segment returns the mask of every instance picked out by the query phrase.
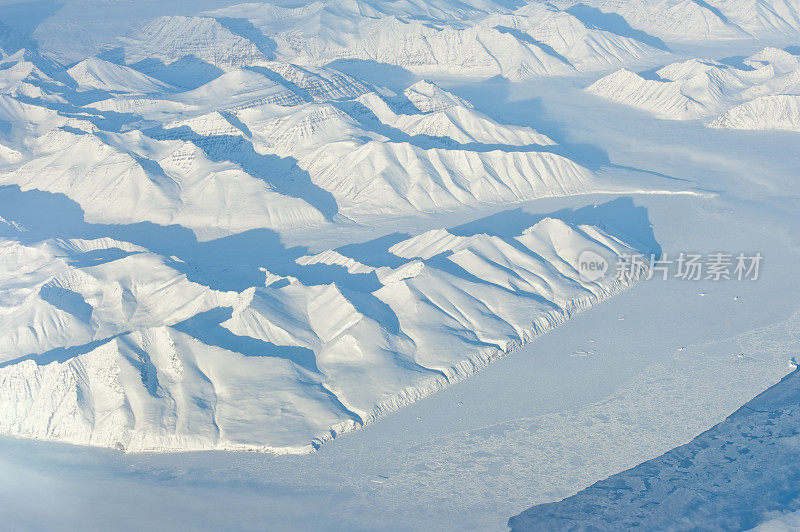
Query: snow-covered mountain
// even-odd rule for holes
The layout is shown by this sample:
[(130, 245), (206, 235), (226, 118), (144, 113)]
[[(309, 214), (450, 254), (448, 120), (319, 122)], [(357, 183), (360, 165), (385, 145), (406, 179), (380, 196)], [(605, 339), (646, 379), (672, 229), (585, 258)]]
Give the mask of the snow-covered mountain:
[(759, 97), (746, 103), (735, 106), (711, 122), (710, 127), (725, 129), (758, 130), (784, 130), (800, 132), (800, 95), (774, 95)]
[(133, 223), (180, 224), (204, 238), (262, 228), (277, 229), (315, 227), (341, 216), (357, 221), (371, 217), (451, 210), (484, 203), (491, 204), (614, 189), (565, 155), (552, 140), (528, 127), (502, 125), (473, 108), (471, 104), (424, 80), (399, 93), (373, 88), (336, 70), (264, 60), (261, 65), (230, 69), (200, 86), (186, 90), (165, 84), (130, 67), (92, 57), (68, 69), (64, 81), (44, 74), (31, 63), (22, 70), (16, 55), (3, 62), (14, 65), (0, 73), (8, 89), (0, 98), (0, 117), (10, 125), (1, 140), (0, 184), (63, 194), (81, 206), (88, 221), (99, 223)]
[(531, 3), (514, 10), (503, 4), (486, 3), (475, 6), (459, 3), (438, 3), (425, 7), (403, 2), (381, 3), (337, 1), (317, 2), (297, 8), (279, 8), (269, 4), (244, 4), (210, 12), (209, 16), (217, 18), (246, 19), (274, 43), (272, 52), (280, 58), (301, 64), (322, 65), (339, 60), (371, 61), (399, 66), (420, 75), (443, 74), (479, 77), (503, 76), (513, 80), (540, 75), (566, 74), (578, 70), (595, 69), (642, 59), (661, 51), (647, 43), (598, 28), (550, 4)]
[[(795, 31), (793, 3), (758, 2), (752, 11), (735, 2), (555, 2), (377, 2), (335, 0), (294, 7), (244, 3), (194, 14), (154, 16), (105, 44), (103, 53), (61, 63), (32, 35), (0, 39), (9, 49), (0, 52), (0, 194), (10, 199), (0, 213), (0, 433), (122, 448), (128, 450), (245, 449), (298, 452), (359, 426), (462, 377), (590, 305), (630, 285), (643, 271), (625, 280), (585, 281), (577, 272), (578, 255), (589, 248), (613, 260), (632, 251), (656, 252), (599, 223), (547, 217), (499, 234), (440, 229), (424, 232), (432, 218), (544, 198), (635, 190), (585, 166), (535, 125), (503, 124), (471, 102), (417, 75), (520, 79), (639, 65), (666, 56), (678, 22), (694, 36), (734, 37)], [(714, 118), (713, 127), (796, 128), (799, 61), (790, 52), (768, 48), (736, 67), (721, 62), (692, 60), (671, 64), (648, 78), (623, 69), (592, 84), (590, 91), (673, 118)], [(359, 244), (288, 249), (283, 237), (356, 228), (363, 234), (411, 218), (425, 221), (410, 231)], [(390, 89), (341, 72), (351, 64), (392, 65), (407, 70), (412, 81)], [(43, 216), (28, 216), (13, 203), (32, 207)]]
[(266, 285), (235, 292), (216, 290), (188, 279), (180, 263), (131, 244), (115, 240), (51, 239), (30, 241), (14, 228), (2, 242), (2, 358), (0, 362), (0, 433), (141, 451), (155, 451), (217, 448), (301, 452), (461, 378), (586, 307), (634, 282), (645, 270), (642, 264), (622, 281), (610, 276), (591, 283), (577, 275), (579, 253), (589, 249), (612, 259), (635, 250), (597, 227), (572, 225), (548, 217), (510, 239), (486, 234), (461, 235), (438, 229), (393, 244), (364, 264), (342, 249), (297, 258), (293, 274), (303, 277), (320, 268), (337, 271), (336, 280), (312, 285), (292, 276), (266, 271)]
[(754, 37), (762, 39), (779, 36), (793, 35), (800, 31), (800, 4), (795, 0), (592, 0), (584, 2), (573, 0), (560, 0), (555, 3), (572, 11), (585, 19), (618, 26), (619, 21), (614, 21), (615, 16), (621, 17), (629, 27), (671, 42), (740, 39)]
[[(76, 62), (103, 51), (121, 52), (146, 67), (182, 72), (173, 79), (182, 79), (202, 65), (240, 66), (278, 57), (294, 62), (322, 62), (341, 58), (388, 62), (428, 76), (434, 72), (476, 76), (501, 74), (512, 78), (591, 69), (648, 57), (672, 43), (749, 39), (769, 40), (796, 36), (800, 30), (800, 7), (797, 0), (534, 0), (495, 1), (483, 0), (422, 2), (418, 1), (323, 0), (306, 3), (233, 3), (225, 0), (204, 0), (195, 6), (182, 2), (163, 2), (158, 9), (138, 9), (101, 2), (93, 6), (99, 16), (87, 18), (83, 2), (67, 0), (54, 16), (41, 22), (31, 36), (11, 31), (0, 32), (0, 45), (15, 50), (38, 42), (41, 52), (64, 63)], [(170, 56), (192, 57), (172, 66)], [(125, 12), (125, 17), (103, 17), (108, 12)], [(134, 30), (120, 42), (120, 37), (133, 26)]]
[(79, 88), (87, 90), (95, 89), (110, 92), (143, 93), (141, 94), (160, 92), (170, 90), (167, 85), (144, 74), (130, 68), (105, 61), (95, 57), (83, 60), (66, 71), (77, 84)]
[(745, 59), (740, 67), (714, 61), (695, 59), (674, 63), (657, 70), (653, 76), (642, 75), (623, 69), (602, 78), (586, 89), (602, 97), (651, 112), (662, 118), (682, 120), (711, 117), (710, 126), (717, 128), (754, 129), (780, 129), (797, 130), (800, 126), (797, 118), (796, 99), (800, 92), (800, 57), (783, 50), (769, 47)]
[[(432, 82), (420, 79), (399, 91), (373, 86), (327, 66), (297, 65), (229, 21), (203, 17), (162, 17), (151, 21), (112, 52), (62, 66), (27, 48), (0, 57), (0, 193), (14, 198), (0, 212), (0, 433), (131, 450), (244, 449), (299, 453), (459, 379), (588, 306), (636, 282), (644, 265), (622, 282), (612, 276), (590, 283), (578, 275), (578, 255), (589, 248), (613, 260), (642, 246), (617, 233), (590, 225), (545, 218), (503, 235), (433, 231), (366, 246), (374, 251), (366, 257), (346, 247), (315, 253), (281, 245), (282, 232), (352, 226), (548, 197), (623, 190), (573, 160), (554, 140), (530, 127), (503, 124)], [(44, 201), (53, 224), (10, 207), (15, 202)], [(545, 16), (570, 19), (550, 7)], [(518, 28), (497, 34), (514, 40)]]
[(775, 37), (800, 34), (800, 7), (795, 0), (720, 0), (705, 3), (692, 0), (626, 1), (608, 0), (511, 3), (497, 2), (375, 2), (344, 0), (325, 0), (295, 7), (282, 7), (267, 3), (246, 3), (209, 11), (200, 16), (164, 16), (148, 22), (123, 40), (124, 61), (159, 70), (187, 56), (221, 69), (257, 66), (274, 59), (305, 65), (321, 66), (338, 61), (371, 62), (398, 66), (420, 75), (449, 75), (479, 77), (502, 76), (513, 80), (545, 75), (558, 75), (642, 62), (661, 56), (671, 42)]

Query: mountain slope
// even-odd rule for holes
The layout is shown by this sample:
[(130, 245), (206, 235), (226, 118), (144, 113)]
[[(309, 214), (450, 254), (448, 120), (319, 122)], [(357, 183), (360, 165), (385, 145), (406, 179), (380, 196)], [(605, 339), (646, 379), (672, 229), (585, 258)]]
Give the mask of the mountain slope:
[(420, 75), (441, 74), (487, 77), (498, 75), (514, 80), (533, 76), (567, 74), (574, 71), (605, 67), (623, 62), (641, 60), (660, 51), (646, 43), (583, 23), (580, 19), (549, 4), (530, 4), (514, 10), (497, 4), (470, 9), (464, 4), (449, 4), (445, 7), (427, 8), (420, 17), (421, 6), (400, 3), (382, 4), (330, 1), (294, 8), (276, 8), (270, 5), (244, 4), (206, 13), (213, 17), (246, 18), (275, 42), (275, 53), (284, 60), (306, 64), (322, 65), (339, 60), (371, 61), (400, 66)]
[(791, 129), (791, 96), (800, 93), (800, 58), (783, 50), (769, 47), (745, 59), (743, 67), (736, 67), (713, 61), (694, 59), (670, 64), (656, 71), (653, 80), (623, 69), (604, 77), (589, 86), (587, 90), (602, 97), (651, 112), (662, 118), (682, 120), (709, 117), (729, 112), (734, 113), (727, 119), (718, 118), (712, 121), (713, 127), (723, 127), (727, 123), (737, 123), (733, 116), (739, 114), (744, 115), (760, 107), (768, 114), (756, 129), (766, 128), (770, 122), (784, 125), (775, 129)]
[[(397, 258), (398, 266), (357, 266), (340, 281), (308, 285), (292, 275), (267, 273), (266, 286), (236, 293), (217, 291), (191, 281), (174, 269), (180, 264), (120, 241), (47, 240), (25, 245), (15, 239), (3, 239), (4, 276), (8, 278), (20, 263), (32, 272), (3, 296), (5, 359), (0, 365), (0, 433), (138, 451), (217, 449), (303, 452), (343, 431), (350, 430), (474, 372), (478, 368), (567, 319), (573, 313), (617, 292), (645, 273), (644, 264), (626, 281), (608, 277), (590, 283), (577, 274), (579, 252), (590, 249), (612, 259), (635, 250), (595, 227), (570, 225), (558, 219), (543, 219), (513, 239), (481, 234), (459, 237), (442, 230), (423, 234), (384, 249)], [(327, 265), (336, 270), (346, 250), (298, 259), (294, 273), (304, 278), (312, 268)]]
[(83, 89), (95, 89), (116, 92), (144, 93), (161, 92), (171, 89), (168, 85), (130, 68), (105, 61), (98, 58), (89, 58), (79, 63), (67, 70), (67, 74)]
[(306, 228), (329, 224), (340, 214), (358, 222), (382, 217), (460, 209), (471, 205), (508, 202), (615, 189), (567, 157), (552, 140), (530, 128), (501, 124), (478, 111), (469, 103), (425, 80), (414, 84), (399, 94), (370, 86), (331, 69), (267, 61), (260, 67), (232, 68), (210, 81), (190, 90), (172, 89), (130, 68), (98, 60), (86, 60), (67, 71), (86, 88), (105, 88), (97, 100), (63, 111), (76, 92), (67, 84), (31, 78), (30, 88), (50, 98), (18, 99), (9, 95), (0, 96), (0, 117), (11, 124), (0, 140), (1, 184), (64, 194), (83, 208), (87, 220), (96, 223), (129, 223), (150, 222), (164, 226), (178, 224), (204, 239), (256, 229)]
[(751, 101), (734, 107), (710, 123), (710, 127), (725, 129), (760, 130), (784, 130), (800, 132), (800, 95), (777, 95), (760, 97)]

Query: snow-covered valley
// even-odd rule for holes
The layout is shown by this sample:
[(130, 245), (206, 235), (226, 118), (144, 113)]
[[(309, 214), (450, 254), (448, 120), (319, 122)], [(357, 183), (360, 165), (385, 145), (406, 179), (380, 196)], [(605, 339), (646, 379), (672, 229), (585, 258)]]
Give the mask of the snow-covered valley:
[[(140, 11), (115, 2), (67, 2), (0, 5), (0, 457), (0, 470), (18, 482), (0, 490), (11, 528), (64, 528), (79, 518), (92, 527), (284, 529), (505, 529), (509, 517), (535, 507), (511, 524), (521, 530), (546, 528), (565, 515), (587, 518), (586, 504), (605, 508), (600, 524), (610, 529), (647, 511), (652, 491), (604, 501), (595, 487), (551, 508), (534, 506), (558, 501), (618, 473), (640, 477), (638, 465), (691, 441), (791, 372), (797, 354), (798, 168), (800, 4), (793, 0), (449, 2), (335, 0), (308, 3), (144, 2)], [(763, 255), (759, 280), (661, 280), (647, 261), (695, 252)], [(699, 519), (679, 496), (652, 526), (737, 528), (733, 521)], [(783, 494), (779, 503), (747, 507), (736, 522), (754, 526), (798, 507)], [(46, 482), (55, 486), (59, 519), (34, 515), (28, 498)], [(754, 467), (767, 468), (764, 452), (778, 433), (768, 433), (752, 450)], [(586, 253), (606, 264), (600, 277), (585, 277)], [(726, 508), (734, 494), (720, 489), (719, 508)], [(87, 518), (89, 499), (105, 508)], [(631, 255), (647, 259), (626, 269)]]

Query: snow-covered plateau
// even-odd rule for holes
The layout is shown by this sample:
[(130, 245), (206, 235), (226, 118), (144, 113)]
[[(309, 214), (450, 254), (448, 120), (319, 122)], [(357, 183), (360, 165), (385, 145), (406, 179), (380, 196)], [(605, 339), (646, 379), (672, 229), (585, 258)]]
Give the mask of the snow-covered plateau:
[[(276, 0), (272, 2), (40, 0), (0, 4), (0, 475), (0, 529), (200, 529), (447, 530), (792, 529), (800, 509), (796, 470), (800, 232), (800, 0)], [(752, 278), (664, 275), (650, 261), (677, 265), (679, 254), (759, 255), (761, 272)], [(47, 513), (38, 508), (43, 489), (53, 501)]]

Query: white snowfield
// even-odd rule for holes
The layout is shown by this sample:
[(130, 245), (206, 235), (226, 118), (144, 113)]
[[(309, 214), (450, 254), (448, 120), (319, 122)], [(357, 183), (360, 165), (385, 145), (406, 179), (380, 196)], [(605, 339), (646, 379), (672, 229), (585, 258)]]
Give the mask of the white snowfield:
[(800, 522), (798, 512), (793, 511), (774, 517), (784, 509), (781, 501), (794, 497), (797, 453), (798, 374), (796, 370), (733, 413), (722, 422), (685, 444), (635, 467), (609, 477), (559, 502), (537, 505), (510, 519), (509, 526), (512, 531), (539, 529), (664, 529), (675, 527), (676, 516), (680, 516), (680, 529), (754, 530), (761, 532), (796, 531)]
[[(566, 138), (559, 142), (525, 123), (503, 124), (462, 97), (421, 78), (504, 81), (623, 69), (592, 84), (592, 92), (672, 118), (705, 118), (716, 128), (797, 129), (800, 62), (791, 52), (768, 47), (739, 66), (695, 60), (669, 64), (648, 80), (629, 69), (671, 58), (669, 43), (685, 40), (763, 38), (800, 35), (796, 0), (527, 2), (371, 1), (333, 0), (294, 7), (254, 4), (204, 6), (128, 22), (123, 36), (118, 21), (95, 25), (95, 36), (54, 16), (29, 35), (0, 28), (0, 196), (5, 199), (0, 231), (0, 433), (139, 451), (222, 449), (301, 453), (461, 378), (639, 278), (642, 266), (625, 280), (586, 281), (578, 275), (578, 255), (589, 248), (609, 258), (645, 248), (624, 230), (553, 216), (497, 234), (426, 228), (449, 224), (438, 219), (533, 200), (597, 193), (651, 192), (645, 181), (630, 184), (629, 173), (648, 174), (649, 183), (668, 176), (616, 164)], [(328, 242), (338, 229), (354, 231), (335, 244), (308, 241), (308, 249), (286, 248), (284, 237), (325, 233)], [(353, 245), (354, 234), (372, 234), (397, 222), (402, 233)], [(375, 79), (397, 73), (407, 81), (385, 87)]]
[[(506, 530), (509, 516), (515, 529), (725, 528), (744, 529), (791, 511), (763, 529), (800, 524), (798, 461), (800, 294), (800, 180), (800, 0), (0, 0), (0, 475), (2, 529), (131, 528), (369, 530)], [(745, 405), (792, 370), (792, 376)], [(654, 272), (648, 259), (666, 258)], [(42, 513), (41, 492), (51, 495)]]
[[(360, 81), (331, 67), (291, 64), (254, 36), (255, 42), (210, 17), (162, 17), (122, 40), (121, 48), (65, 66), (27, 48), (0, 55), (0, 185), (4, 193), (53, 202), (53, 221), (3, 218), (0, 297), (0, 433), (141, 451), (224, 449), (305, 452), (340, 432), (351, 430), (462, 377), (637, 279), (582, 282), (576, 269), (579, 252), (590, 248), (613, 257), (634, 248), (600, 229), (547, 218), (511, 237), (451, 234), (441, 229), (387, 245), (373, 264), (336, 249), (304, 257), (279, 245), (280, 232), (362, 224), (549, 197), (623, 190), (571, 159), (555, 141), (530, 127), (502, 124), (428, 80), (417, 81), (396, 92)], [(551, 7), (534, 5), (504, 21), (516, 30), (490, 30), (506, 42), (534, 17), (576, 25), (569, 15)], [(241, 238), (238, 248), (215, 247), (222, 237)], [(597, 45), (618, 60), (626, 58), (615, 46)], [(260, 265), (267, 282), (259, 288), (253, 274)], [(496, 71), (477, 67), (462, 74), (495, 75)], [(463, 50), (443, 42), (447, 54), (461, 56)], [(489, 30), (449, 30), (460, 36)], [(600, 35), (581, 26), (580, 35)], [(620, 45), (634, 55), (639, 46)]]
[(775, 130), (800, 130), (797, 106), (797, 100), (800, 95), (800, 57), (785, 50), (768, 47), (742, 61), (743, 65), (738, 67), (714, 61), (695, 59), (670, 64), (656, 71), (653, 79), (623, 69), (602, 78), (588, 87), (588, 91), (608, 99), (648, 111), (662, 118), (680, 120), (712, 118), (707, 124), (715, 128)]
[(485, 235), (460, 236), (438, 229), (397, 243), (385, 251), (395, 257), (396, 266), (366, 265), (332, 250), (296, 261), (301, 273), (314, 265), (343, 266), (352, 281), (306, 284), (292, 276), (267, 274), (267, 286), (238, 292), (218, 291), (192, 281), (173, 267), (175, 262), (135, 245), (110, 239), (25, 241), (24, 235), (0, 240), (0, 312), (3, 316), (0, 368), (0, 433), (138, 451), (166, 451), (210, 449), (255, 450), (288, 453), (305, 452), (339, 433), (351, 430), (459, 379), (568, 318), (571, 313), (607, 297), (635, 281), (647, 266), (638, 266), (624, 282), (611, 275), (596, 282), (582, 281), (577, 272), (579, 252), (590, 249), (611, 259), (635, 250), (594, 226), (573, 226), (557, 219), (545, 218), (513, 238)]

